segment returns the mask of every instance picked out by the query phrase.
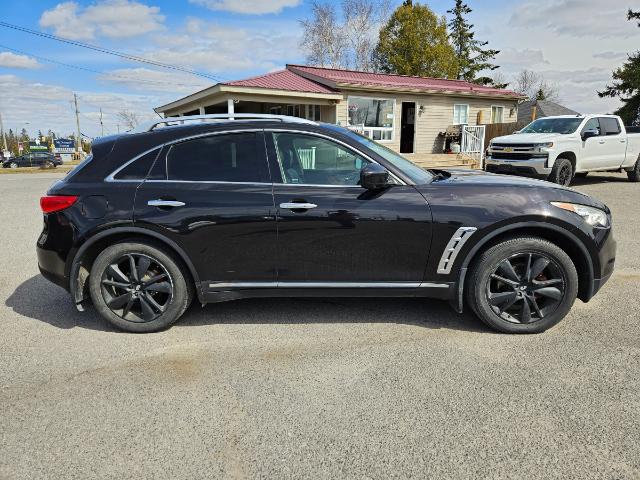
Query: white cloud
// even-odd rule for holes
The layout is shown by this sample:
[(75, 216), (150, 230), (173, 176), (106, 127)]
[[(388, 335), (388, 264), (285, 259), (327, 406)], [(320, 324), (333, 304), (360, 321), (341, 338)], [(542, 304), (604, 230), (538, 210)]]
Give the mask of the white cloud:
[(294, 7), (300, 4), (302, 0), (188, 0), (192, 3), (206, 7), (212, 10), (226, 11), (235, 13), (259, 15), (277, 13), (288, 7)]
[[(67, 135), (75, 131), (75, 118), (73, 106), (73, 91), (61, 86), (29, 81), (15, 75), (0, 75), (0, 103), (3, 109), (3, 120), (6, 129), (20, 130), (26, 122), (31, 122), (26, 128), (32, 136), (39, 130), (46, 131), (50, 129), (61, 135)], [(174, 96), (163, 96), (108, 92), (77, 91), (80, 114), (81, 132), (92, 137), (100, 134), (99, 111), (102, 107), (106, 133), (116, 133), (118, 120), (116, 116), (120, 110), (130, 110), (136, 112), (145, 120), (157, 117), (151, 108), (165, 102), (171, 100)]]
[(182, 73), (177, 72), (161, 71), (144, 68), (127, 68), (113, 70), (97, 77), (99, 81), (108, 82), (121, 85), (137, 91), (148, 92), (164, 92), (189, 94), (207, 87), (211, 86), (212, 82), (205, 79)]
[(261, 23), (259, 28), (236, 28), (222, 25), (215, 22), (207, 22), (197, 19), (187, 19), (184, 27), (169, 35), (157, 36), (155, 48), (145, 51), (144, 56), (155, 61), (184, 66), (200, 71), (212, 72), (224, 80), (229, 80), (229, 72), (251, 71), (264, 72), (282, 64), (300, 59), (302, 55), (299, 49), (299, 26), (292, 22), (277, 22), (266, 24)]
[(528, 1), (514, 9), (510, 19), (510, 25), (528, 28), (542, 28), (560, 35), (580, 37), (601, 38), (608, 38), (615, 37), (628, 38), (640, 35), (640, 31), (635, 23), (626, 21), (627, 12), (630, 6), (629, 0), (608, 0), (605, 4), (600, 0), (538, 0), (536, 1)]
[(10, 68), (27, 69), (36, 69), (41, 67), (37, 60), (31, 57), (24, 55), (15, 54), (11, 52), (0, 52), (0, 67)]
[(502, 69), (508, 71), (516, 71), (525, 68), (530, 69), (550, 63), (545, 58), (543, 52), (540, 50), (528, 49), (530, 48), (522, 49), (507, 48), (502, 50), (501, 50), (496, 59), (496, 63), (501, 66)]
[(134, 0), (105, 0), (94, 3), (85, 8), (80, 7), (77, 3), (72, 1), (61, 3), (52, 9), (44, 12), (39, 21), (41, 28), (52, 28), (55, 34), (69, 39), (80, 40), (94, 39), (97, 35), (113, 38), (124, 38), (138, 36), (163, 29), (164, 16), (160, 14), (159, 7), (145, 5)]
[(628, 56), (627, 52), (606, 51), (604, 52), (595, 53), (591, 56), (594, 58), (609, 60), (626, 60)]

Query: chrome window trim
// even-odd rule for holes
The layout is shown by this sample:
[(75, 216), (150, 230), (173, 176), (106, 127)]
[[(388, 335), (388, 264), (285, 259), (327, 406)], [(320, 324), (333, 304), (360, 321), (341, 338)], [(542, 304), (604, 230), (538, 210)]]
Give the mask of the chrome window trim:
[(456, 258), (459, 252), (470, 237), (477, 231), (477, 227), (459, 227), (452, 236), (442, 254), (437, 271), (438, 274), (449, 274), (451, 271)]
[(450, 288), (451, 284), (445, 283), (419, 282), (209, 282), (208, 286), (213, 289), (220, 288)]
[[(267, 129), (261, 128), (252, 128), (250, 129), (236, 129), (202, 133), (172, 140), (155, 146), (145, 151), (128, 161), (118, 168), (105, 178), (104, 182), (117, 182), (130, 183), (135, 182), (139, 183), (143, 181), (148, 182), (210, 183), (220, 184), (257, 185), (275, 185), (320, 187), (339, 188), (363, 188), (358, 185), (340, 185), (318, 184), (291, 184), (279, 182), (244, 182), (181, 180), (159, 180), (133, 179), (119, 180), (114, 178), (120, 171), (135, 161), (147, 154), (157, 149), (161, 150), (165, 147), (169, 147), (182, 142), (209, 136), (238, 133), (255, 132), (261, 132), (265, 133), (276, 132), (301, 133), (307, 135), (317, 136), (337, 143), (356, 153), (371, 162), (379, 165), (379, 163), (366, 154), (344, 142), (327, 135), (315, 132), (311, 132), (304, 130), (271, 128)], [(396, 176), (393, 172), (389, 172), (391, 176), (401, 186), (409, 185), (404, 181)]]

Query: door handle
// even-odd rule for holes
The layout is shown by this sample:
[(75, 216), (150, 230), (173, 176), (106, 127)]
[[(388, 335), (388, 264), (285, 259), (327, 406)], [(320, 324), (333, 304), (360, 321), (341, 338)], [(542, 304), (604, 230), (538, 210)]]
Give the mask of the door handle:
[(180, 207), (185, 205), (185, 203), (180, 201), (170, 200), (157, 199), (155, 200), (151, 200), (146, 203), (150, 206), (157, 207)]
[(603, 144), (606, 142), (603, 140), (599, 140), (598, 144), (599, 142), (599, 144)]
[(280, 208), (293, 210), (298, 209), (303, 210), (312, 209), (317, 207), (317, 205), (312, 203), (306, 203), (290, 202), (280, 203)]
[(626, 140), (622, 139), (619, 141), (622, 143), (626, 143)]

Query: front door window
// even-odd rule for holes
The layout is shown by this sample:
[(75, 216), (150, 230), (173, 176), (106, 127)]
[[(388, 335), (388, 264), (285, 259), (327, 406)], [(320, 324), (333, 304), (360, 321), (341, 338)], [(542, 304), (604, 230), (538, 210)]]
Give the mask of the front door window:
[(319, 137), (296, 133), (285, 132), (281, 133), (273, 133), (283, 184), (331, 185), (358, 185), (360, 178), (360, 170), (369, 162), (361, 156), (349, 149), (329, 140)]

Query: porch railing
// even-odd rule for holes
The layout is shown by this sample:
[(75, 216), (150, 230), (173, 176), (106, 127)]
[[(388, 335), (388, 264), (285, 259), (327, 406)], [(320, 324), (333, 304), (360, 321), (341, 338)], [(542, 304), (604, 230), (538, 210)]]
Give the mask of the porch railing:
[(484, 125), (473, 126), (465, 125), (462, 130), (461, 149), (461, 154), (465, 155), (478, 162), (480, 168), (484, 168), (484, 149), (485, 127)]
[(301, 149), (297, 150), (298, 155), (302, 165), (303, 169), (308, 170), (315, 169), (316, 153), (316, 147), (312, 147), (307, 149)]

